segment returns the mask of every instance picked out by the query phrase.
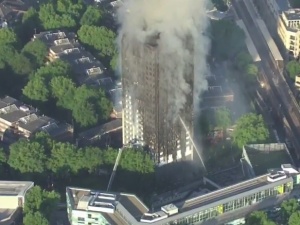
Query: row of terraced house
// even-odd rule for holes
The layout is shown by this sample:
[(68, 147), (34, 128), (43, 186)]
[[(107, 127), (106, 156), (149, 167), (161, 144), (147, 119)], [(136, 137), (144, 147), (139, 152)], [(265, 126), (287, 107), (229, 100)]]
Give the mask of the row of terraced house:
[(47, 116), (41, 114), (37, 109), (25, 104), (18, 100), (8, 96), (4, 97), (5, 98), (0, 98), (0, 140), (7, 143), (12, 143), (16, 141), (21, 138), (29, 138), (37, 132), (43, 131), (49, 134), (53, 138), (60, 141), (72, 141), (73, 135), (73, 127), (66, 123), (59, 122), (54, 119)]
[(110, 98), (113, 103), (114, 109), (111, 117), (121, 118), (122, 114), (121, 93), (122, 93), (121, 84), (114, 81), (112, 76), (99, 60), (96, 59), (90, 52), (86, 51), (84, 47), (78, 42), (76, 33), (70, 32), (66, 32), (58, 31), (52, 32), (48, 31), (33, 35), (33, 41), (38, 39), (46, 44), (49, 50), (48, 59), (51, 62), (60, 59), (70, 64), (75, 76), (75, 78), (78, 84), (81, 85), (95, 86), (104, 89)]

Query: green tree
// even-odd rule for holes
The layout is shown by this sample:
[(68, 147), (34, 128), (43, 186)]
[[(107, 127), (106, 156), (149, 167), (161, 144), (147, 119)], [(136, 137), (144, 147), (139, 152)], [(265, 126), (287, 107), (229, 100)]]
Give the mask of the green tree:
[(93, 147), (86, 147), (84, 150), (84, 157), (82, 161), (83, 163), (82, 168), (83, 168), (87, 169), (89, 173), (93, 173), (97, 171), (103, 163), (103, 151), (101, 151), (101, 149)]
[(295, 211), (297, 212), (293, 212), (289, 218), (288, 223), (288, 225), (299, 225), (300, 217), (300, 211)]
[(22, 19), (22, 23), (19, 29), (18, 33), (19, 37), (23, 37), (20, 39), (30, 40), (35, 32), (35, 31), (40, 29), (40, 27), (41, 27), (38, 13), (35, 9), (31, 7), (24, 13)]
[(20, 171), (22, 173), (43, 173), (45, 169), (45, 163), (47, 160), (47, 158), (45, 154), (45, 150), (43, 146), (36, 142), (29, 142), (26, 140), (20, 140), (10, 146), (10, 152), (8, 162), (9, 165), (13, 168)]
[(253, 62), (251, 55), (247, 52), (243, 51), (241, 52), (240, 52), (237, 56), (235, 60), (235, 64), (237, 68), (241, 71), (245, 71), (246, 70), (248, 65)]
[(71, 79), (64, 77), (60, 76), (58, 77), (54, 77), (51, 81), (51, 88), (52, 96), (56, 98), (57, 100), (57, 105), (58, 105), (67, 109), (73, 109), (74, 101), (74, 97), (76, 90), (76, 89), (75, 85)]
[(120, 160), (119, 166), (127, 171), (136, 172), (143, 174), (152, 173), (154, 172), (154, 165), (155, 167), (153, 160), (149, 157), (151, 156), (145, 153), (145, 152), (138, 149), (125, 149)]
[(60, 195), (57, 192), (53, 191), (49, 192), (41, 189), (41, 187), (37, 186), (32, 187), (27, 193), (25, 197), (25, 204), (23, 210), (24, 214), (26, 215), (32, 213), (39, 212), (43, 214), (48, 219), (49, 219), (51, 215), (55, 210), (60, 199)]
[(49, 221), (45, 217), (42, 213), (38, 212), (33, 212), (35, 213), (28, 213), (24, 216), (23, 220), (23, 224), (26, 225), (50, 225)]
[(6, 45), (8, 44), (15, 45), (18, 41), (16, 33), (11, 29), (9, 28), (3, 28), (5, 29), (0, 29), (0, 45)]
[(45, 77), (39, 76), (34, 76), (27, 84), (24, 88), (23, 90), (23, 94), (30, 99), (33, 100), (45, 102), (48, 101), (49, 97), (49, 91), (47, 83)]
[(30, 99), (45, 102), (48, 100), (51, 95), (50, 90), (49, 83), (51, 82), (52, 78), (61, 76), (66, 77), (70, 77), (70, 66), (69, 64), (65, 62), (60, 60), (56, 60), (56, 61), (49, 64), (41, 67), (31, 76), (29, 81), (23, 90), (23, 94)]
[(32, 142), (36, 142), (40, 144), (40, 145), (44, 147), (46, 154), (46, 155), (50, 155), (52, 149), (55, 142), (48, 133), (44, 132), (37, 132), (31, 140)]
[(266, 213), (262, 211), (256, 211), (252, 213), (246, 218), (246, 225), (275, 225), (277, 224), (270, 220), (269, 220)]
[(112, 70), (116, 70), (118, 66), (118, 60), (119, 54), (116, 52), (114, 56), (112, 58), (110, 62), (110, 66)]
[(82, 168), (82, 164), (80, 163), (83, 156), (83, 153), (81, 149), (79, 150), (73, 145), (69, 143), (55, 143), (52, 148), (51, 151), (51, 158), (50, 158), (48, 166), (50, 170), (59, 175), (63, 177), (68, 175), (71, 173), (75, 174)]
[(32, 71), (33, 70), (32, 65), (29, 59), (24, 56), (24, 55), (17, 53), (15, 53), (14, 57), (7, 60), (7, 62), (15, 74), (20, 75), (29, 75)]
[(48, 51), (47, 46), (40, 40), (35, 40), (29, 42), (23, 47), (22, 52), (30, 61), (35, 68), (37, 68), (43, 65), (45, 61)]
[(237, 55), (244, 47), (245, 45), (245, 35), (242, 29), (237, 26), (234, 22), (227, 20), (219, 20), (215, 21), (211, 21), (211, 31), (212, 47), (211, 52), (213, 57), (219, 59), (223, 60), (226, 59), (230, 59)]
[(289, 219), (291, 215), (299, 210), (299, 205), (296, 199), (292, 199), (284, 201), (283, 201), (281, 205), (281, 213), (282, 217), (286, 222), (290, 220)]
[(236, 127), (233, 132), (233, 140), (237, 147), (241, 149), (245, 144), (254, 143), (261, 143), (267, 141), (269, 137), (269, 132), (265, 124), (261, 115), (257, 115), (253, 113), (249, 113), (249, 114), (244, 115), (240, 118), (238, 120), (236, 124)]
[(80, 21), (80, 25), (90, 25), (88, 26), (94, 25), (98, 25), (100, 21), (102, 18), (102, 13), (99, 9), (99, 8), (92, 6), (88, 6)]
[(225, 129), (229, 126), (231, 125), (231, 117), (230, 112), (227, 108), (223, 107), (224, 108), (218, 108), (215, 112), (215, 118), (216, 126)]
[(50, 82), (52, 78), (59, 76), (70, 77), (71, 71), (70, 65), (68, 63), (61, 60), (55, 60), (55, 61), (47, 65), (43, 66), (37, 70), (37, 71), (33, 76), (33, 77), (37, 76), (41, 76), (45, 78), (48, 84)]
[(247, 74), (251, 76), (251, 77), (255, 77), (256, 78), (258, 73), (258, 69), (256, 65), (254, 64), (249, 64), (247, 67)]
[(68, 14), (63, 14), (61, 15), (57, 13), (55, 8), (54, 4), (48, 3), (40, 6), (39, 14), (39, 18), (42, 24), (43, 28), (47, 30), (65, 28), (75, 28), (76, 26), (76, 22), (72, 15)]
[(104, 91), (100, 89), (91, 88), (84, 85), (78, 88), (77, 88), (75, 93), (73, 109), (72, 108), (73, 117), (78, 124), (83, 127), (94, 125), (99, 121), (105, 120), (109, 118), (109, 116), (112, 111), (112, 105), (105, 95)]
[(105, 27), (100, 27), (84, 25), (78, 30), (78, 36), (80, 41), (85, 44), (93, 48), (98, 51), (99, 51), (100, 56), (104, 57), (108, 56), (109, 57), (113, 57), (116, 51), (115, 43), (116, 35), (114, 32)]
[(292, 78), (290, 79), (296, 79), (294, 78), (298, 75), (300, 75), (300, 64), (298, 61), (294, 60), (291, 60), (293, 61), (288, 62), (286, 66), (286, 68), (288, 72), (290, 77)]
[(2, 165), (2, 164), (7, 162), (7, 156), (3, 148), (0, 148), (0, 165)]

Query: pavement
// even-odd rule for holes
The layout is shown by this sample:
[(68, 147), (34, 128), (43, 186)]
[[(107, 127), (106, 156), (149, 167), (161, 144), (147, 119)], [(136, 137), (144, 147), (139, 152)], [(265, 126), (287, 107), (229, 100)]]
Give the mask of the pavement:
[[(261, 19), (254, 10), (251, 11), (251, 6), (246, 7), (245, 1), (239, 0), (233, 0), (232, 3), (237, 14), (240, 19), (242, 19), (249, 32), (255, 46), (262, 60), (261, 66), (262, 70), (262, 75), (267, 85), (267, 90), (271, 100), (273, 106), (273, 110), (277, 112), (279, 117), (284, 118), (285, 116), (288, 125), (291, 132), (287, 135), (291, 135), (288, 138), (292, 141), (294, 146), (296, 150), (300, 151), (300, 144), (297, 138), (300, 136), (300, 122), (299, 120), (300, 116), (299, 107), (295, 100), (291, 91), (281, 71), (275, 66), (273, 62), (271, 53), (267, 44), (261, 32), (252, 17), (259, 19)], [(297, 151), (297, 158), (300, 158), (300, 153)], [(247, 4), (251, 4), (248, 1)]]

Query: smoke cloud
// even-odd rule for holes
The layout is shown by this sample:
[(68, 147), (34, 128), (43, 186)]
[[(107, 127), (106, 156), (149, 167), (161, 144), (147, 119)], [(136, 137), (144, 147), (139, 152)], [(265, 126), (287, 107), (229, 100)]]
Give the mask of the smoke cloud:
[[(199, 94), (207, 88), (207, 83), (205, 77), (208, 71), (206, 64), (206, 57), (210, 47), (210, 43), (209, 38), (205, 35), (209, 22), (206, 14), (207, 0), (123, 0), (123, 4), (119, 8), (117, 13), (119, 22), (121, 26), (119, 33), (119, 44), (123, 34), (126, 34), (126, 38), (132, 39), (132, 46), (126, 46), (127, 49), (135, 46), (136, 41), (145, 42), (155, 35), (159, 34), (158, 44), (160, 49), (160, 53), (159, 63), (164, 71), (163, 76), (159, 79), (163, 79), (169, 92), (173, 98), (169, 98), (169, 103), (172, 109), (172, 118), (179, 114), (180, 110), (184, 108), (188, 94), (194, 94), (194, 110), (199, 109)], [(187, 82), (185, 78), (189, 70), (194, 70), (195, 75), (194, 80), (194, 88), (191, 87), (191, 83)]]

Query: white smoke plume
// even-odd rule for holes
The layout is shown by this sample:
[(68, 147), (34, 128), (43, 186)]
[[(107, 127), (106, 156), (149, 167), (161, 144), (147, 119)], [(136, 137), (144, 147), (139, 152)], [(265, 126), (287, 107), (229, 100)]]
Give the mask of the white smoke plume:
[[(207, 73), (206, 58), (208, 52), (210, 48), (210, 42), (208, 37), (204, 35), (209, 24), (206, 14), (207, 0), (124, 0), (117, 12), (118, 16), (118, 20), (121, 26), (119, 34), (119, 42), (124, 33), (128, 39), (132, 39), (132, 48), (137, 40), (143, 43), (150, 37), (156, 34), (161, 34), (158, 42), (160, 50), (160, 63), (164, 70), (163, 75), (169, 92), (173, 96), (169, 103), (172, 107), (172, 118), (176, 117), (183, 108), (186, 101), (186, 95), (191, 93), (192, 89), (185, 79), (188, 70), (194, 62), (194, 70), (195, 74), (194, 81), (194, 103), (195, 109), (199, 109), (199, 96), (201, 92), (207, 88), (207, 83), (205, 77)], [(187, 50), (187, 37), (192, 37), (194, 47), (194, 51)]]

